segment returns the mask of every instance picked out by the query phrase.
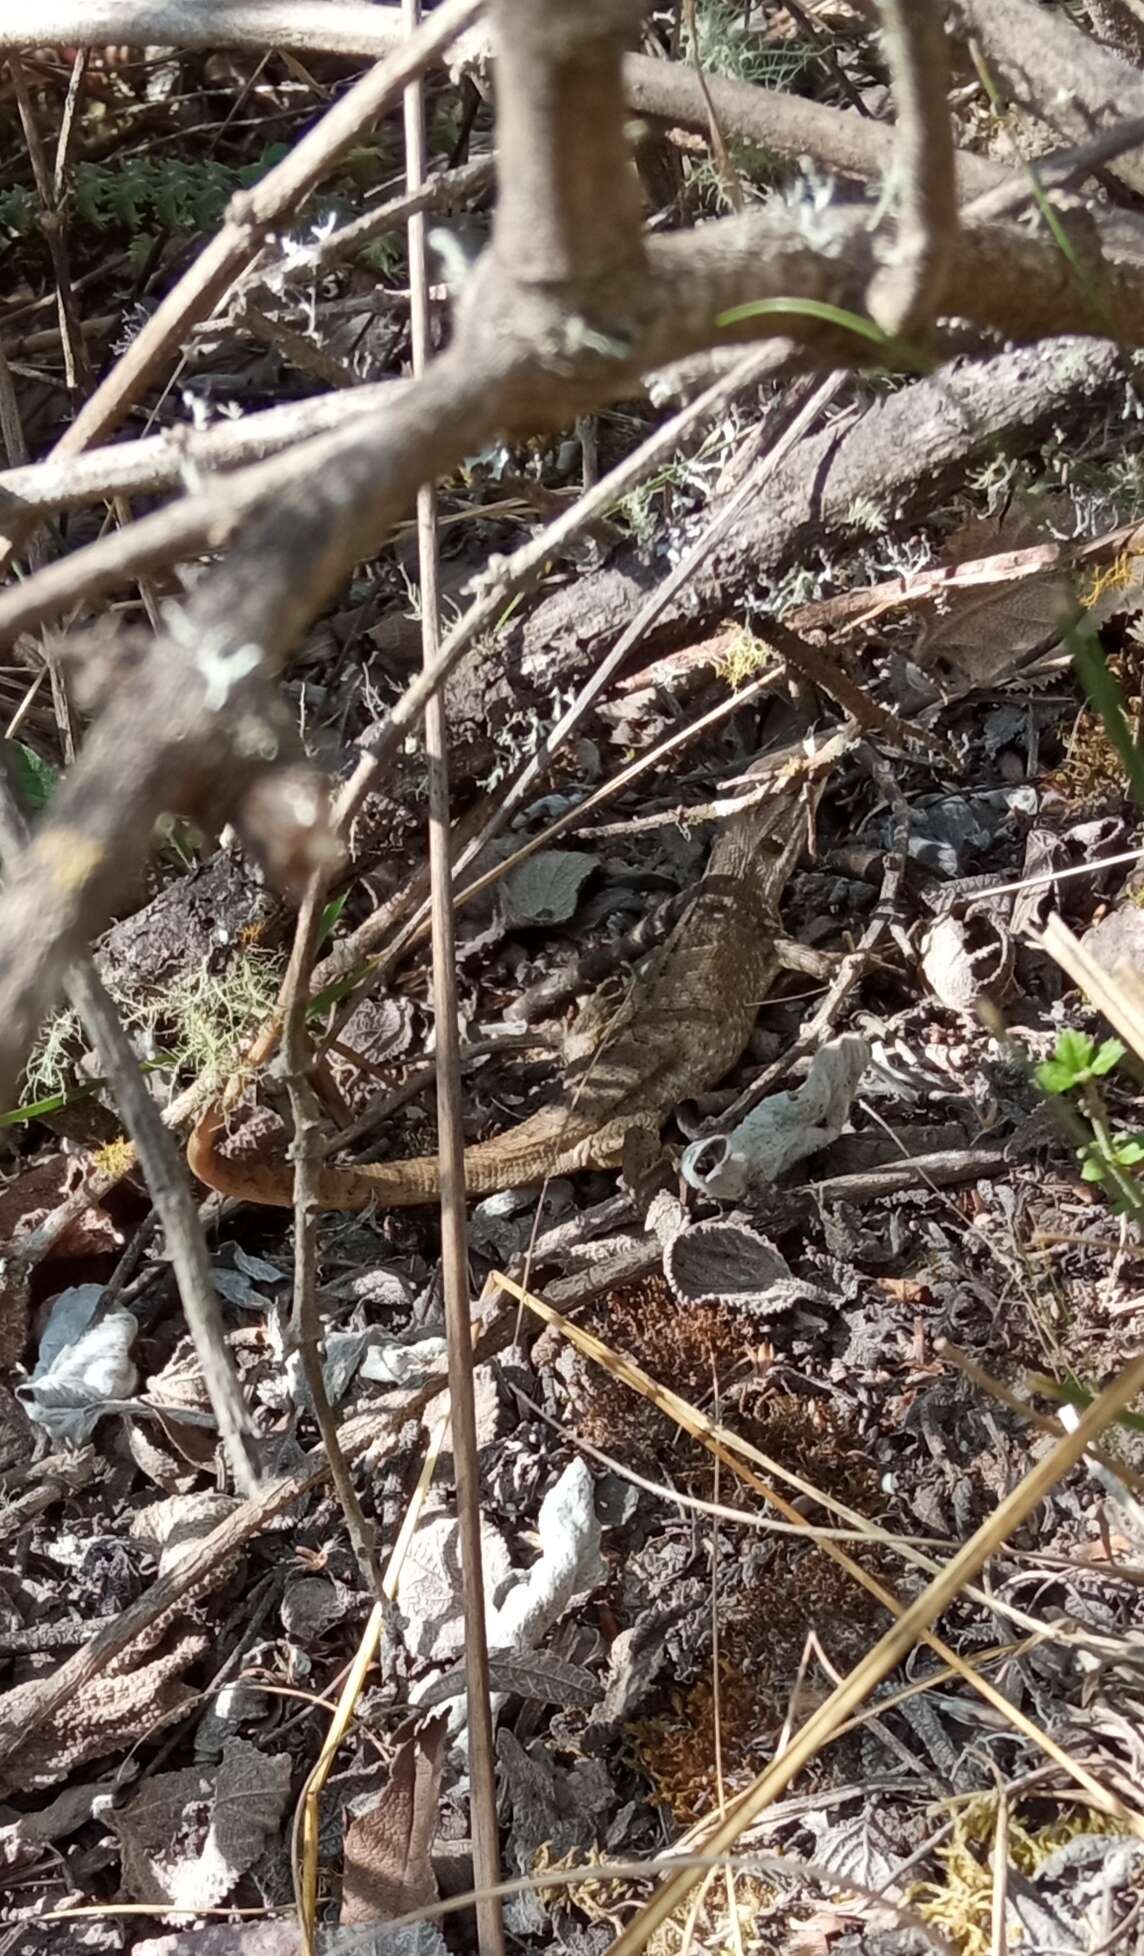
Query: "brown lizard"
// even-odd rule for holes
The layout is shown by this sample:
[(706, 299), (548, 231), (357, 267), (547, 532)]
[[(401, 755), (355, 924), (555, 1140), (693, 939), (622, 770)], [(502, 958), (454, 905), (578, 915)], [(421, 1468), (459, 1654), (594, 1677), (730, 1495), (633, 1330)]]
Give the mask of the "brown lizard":
[[(563, 1089), (558, 1100), (508, 1132), (465, 1150), (465, 1193), (484, 1194), (580, 1170), (619, 1167), (629, 1130), (658, 1131), (674, 1105), (716, 1083), (743, 1053), (762, 1002), (783, 959), (776, 941), (779, 898), (790, 870), (804, 846), (822, 784), (824, 753), (808, 764), (803, 756), (779, 772), (773, 794), (731, 816), (711, 849), (707, 867), (687, 911), (618, 1004), (609, 985), (587, 999), (565, 1036)], [(440, 1196), (438, 1160), (431, 1156), (353, 1166), (324, 1166), (317, 1174), (317, 1194), (322, 1207), (343, 1210), (423, 1204)], [(201, 1116), (188, 1145), (188, 1164), (202, 1183), (226, 1195), (273, 1206), (292, 1205), (293, 1177), (290, 1165), (258, 1158), (229, 1158), (219, 1152), (227, 1117), (217, 1101)]]

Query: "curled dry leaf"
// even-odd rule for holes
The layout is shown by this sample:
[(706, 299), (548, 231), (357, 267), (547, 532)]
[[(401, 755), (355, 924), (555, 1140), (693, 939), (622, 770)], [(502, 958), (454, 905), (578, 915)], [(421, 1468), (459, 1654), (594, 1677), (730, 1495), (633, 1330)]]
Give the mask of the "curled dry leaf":
[(683, 1304), (731, 1304), (764, 1316), (774, 1316), (791, 1308), (799, 1301), (824, 1301), (824, 1294), (817, 1285), (797, 1277), (770, 1240), (741, 1220), (733, 1217), (701, 1221), (675, 1233), (665, 1248), (663, 1270), (674, 1294)]
[(150, 1545), (159, 1555), (159, 1575), (167, 1574), (194, 1551), (199, 1541), (242, 1505), (238, 1499), (213, 1490), (200, 1490), (192, 1493), (175, 1495), (165, 1500), (150, 1504), (133, 1518), (130, 1531), (133, 1538)]
[(139, 1327), (132, 1313), (118, 1310), (97, 1316), (104, 1292), (100, 1285), (80, 1285), (61, 1293), (54, 1299), (35, 1370), (21, 1394), (30, 1416), (56, 1439), (77, 1443), (88, 1439), (110, 1402), (119, 1402), (133, 1394), (138, 1375), (129, 1353)]
[[(195, 1694), (180, 1682), (183, 1672), (203, 1655), (208, 1641), (200, 1635), (188, 1634), (169, 1651), (130, 1670), (103, 1674), (86, 1683), (81, 1697), (67, 1704), (6, 1758), (0, 1771), (0, 1791), (51, 1785), (91, 1759), (104, 1757), (157, 1734)], [(31, 1680), (0, 1698), (0, 1726), (16, 1715), (14, 1701), (26, 1703), (33, 1694)]]
[(1013, 971), (1013, 945), (1009, 932), (985, 916), (978, 914), (961, 919), (946, 917), (939, 920), (927, 934), (923, 944), (922, 971), (935, 996), (948, 1008), (969, 1013), (983, 996), (999, 1001), (1010, 987)]
[(771, 1183), (788, 1168), (837, 1139), (849, 1115), (850, 1105), (871, 1056), (867, 1042), (857, 1034), (846, 1034), (821, 1048), (813, 1059), (805, 1083), (799, 1090), (770, 1096), (753, 1109), (733, 1131), (692, 1142), (682, 1155), (682, 1173), (691, 1186), (717, 1199), (739, 1199), (750, 1186)]
[(429, 1856), (436, 1824), (439, 1785), (444, 1756), (446, 1719), (436, 1718), (398, 1744), (386, 1783), (374, 1807), (351, 1822), (346, 1834), (341, 1924), (346, 1925), (387, 1921), (437, 1900), (437, 1884)]

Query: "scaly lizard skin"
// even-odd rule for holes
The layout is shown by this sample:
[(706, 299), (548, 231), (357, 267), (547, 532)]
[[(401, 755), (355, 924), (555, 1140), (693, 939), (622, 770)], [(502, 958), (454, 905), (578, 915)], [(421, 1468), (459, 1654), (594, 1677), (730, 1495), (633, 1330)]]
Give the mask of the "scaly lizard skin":
[[(564, 1081), (560, 1098), (511, 1131), (464, 1151), (465, 1193), (484, 1194), (580, 1170), (618, 1167), (628, 1131), (643, 1128), (656, 1134), (675, 1104), (717, 1083), (742, 1054), (779, 963), (775, 946), (778, 901), (786, 878), (806, 839), (809, 814), (821, 789), (796, 782), (731, 818), (713, 846), (705, 873), (684, 916), (618, 1005), (609, 1001), (609, 987), (587, 999), (566, 1036)], [(327, 1209), (360, 1210), (372, 1206), (411, 1206), (435, 1200), (440, 1191), (437, 1159), (421, 1157), (359, 1166), (326, 1166), (317, 1173), (317, 1199)], [(199, 1180), (223, 1194), (267, 1205), (292, 1206), (294, 1178), (288, 1163), (227, 1157), (218, 1151), (227, 1119), (216, 1103), (201, 1117), (188, 1146), (188, 1163)]]

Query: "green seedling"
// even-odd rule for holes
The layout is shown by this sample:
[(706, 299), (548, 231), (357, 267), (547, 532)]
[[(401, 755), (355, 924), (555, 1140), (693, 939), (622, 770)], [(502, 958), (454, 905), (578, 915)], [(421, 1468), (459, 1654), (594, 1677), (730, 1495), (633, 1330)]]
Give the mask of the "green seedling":
[(1122, 1041), (1110, 1037), (1098, 1045), (1090, 1035), (1068, 1028), (1059, 1035), (1053, 1057), (1035, 1067), (1035, 1079), (1044, 1092), (1061, 1099), (1074, 1094), (1083, 1120), (1077, 1120), (1074, 1108), (1072, 1126), (1083, 1180), (1103, 1186), (1113, 1208), (1119, 1213), (1144, 1221), (1144, 1191), (1134, 1171), (1144, 1159), (1144, 1135), (1114, 1133), (1099, 1081), (1111, 1073), (1126, 1055)]
[(1060, 1034), (1053, 1058), (1038, 1065), (1036, 1069), (1037, 1082), (1047, 1093), (1062, 1094), (1109, 1074), (1124, 1056), (1125, 1048), (1122, 1042), (1114, 1038), (1107, 1039), (1098, 1047), (1089, 1035), (1073, 1030), (1066, 1030)]

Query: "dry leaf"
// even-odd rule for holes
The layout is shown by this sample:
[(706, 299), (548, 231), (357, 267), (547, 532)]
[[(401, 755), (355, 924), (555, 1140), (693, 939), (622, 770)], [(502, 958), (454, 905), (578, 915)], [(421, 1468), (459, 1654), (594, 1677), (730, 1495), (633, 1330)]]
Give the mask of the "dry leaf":
[(291, 1768), (287, 1754), (270, 1755), (235, 1735), (227, 1741), (216, 1773), (196, 1767), (150, 1777), (130, 1805), (109, 1817), (121, 1841), (123, 1886), (137, 1899), (197, 1910), (217, 1907), (278, 1832), (289, 1795)]
[(593, 856), (574, 851), (548, 850), (533, 856), (505, 878), (500, 889), (501, 918), (508, 927), (566, 922), (573, 915), (582, 883), (597, 866)]
[(56, 1439), (79, 1443), (89, 1438), (109, 1402), (122, 1401), (133, 1393), (138, 1375), (129, 1353), (138, 1329), (137, 1319), (127, 1311), (112, 1311), (98, 1316), (104, 1293), (101, 1285), (90, 1284), (71, 1287), (54, 1298), (31, 1380), (19, 1392), (30, 1416)]
[(718, 1200), (737, 1200), (752, 1186), (770, 1184), (791, 1166), (837, 1140), (849, 1115), (851, 1102), (869, 1062), (869, 1045), (860, 1035), (847, 1033), (821, 1047), (813, 1059), (806, 1079), (799, 1089), (767, 1096), (733, 1130), (694, 1141), (684, 1150), (680, 1168), (686, 1181), (701, 1192)]
[(353, 1820), (346, 1832), (341, 1924), (351, 1925), (388, 1920), (437, 1901), (438, 1892), (429, 1852), (436, 1826), (438, 1797), (447, 1721), (438, 1717), (399, 1744), (392, 1763), (389, 1779), (373, 1809)]
[[(150, 1738), (180, 1712), (193, 1693), (179, 1682), (183, 1672), (207, 1650), (208, 1639), (190, 1633), (166, 1654), (124, 1673), (100, 1675), (85, 1685), (83, 1693), (36, 1730), (0, 1766), (0, 1790), (47, 1786), (86, 1762), (129, 1747), (142, 1738)], [(21, 1704), (31, 1697), (33, 1681), (17, 1686), (0, 1701), (0, 1724), (12, 1699)]]
[(934, 995), (949, 1009), (970, 1013), (984, 995), (998, 1002), (1009, 988), (1013, 971), (1013, 948), (1009, 933), (980, 913), (962, 920), (951, 916), (942, 918), (925, 934), (921, 969)]
[[(925, 669), (940, 659), (953, 667), (970, 688), (997, 682), (1044, 642), (1052, 640), (1076, 604), (1074, 585), (1066, 574), (1056, 571), (961, 595), (950, 593), (945, 610), (925, 622), (911, 655)], [(949, 537), (942, 558), (953, 565), (1030, 547), (1046, 539), (1024, 514), (1011, 510), (1002, 517), (971, 521)]]
[(130, 1530), (132, 1537), (153, 1547), (158, 1555), (158, 1569), (161, 1576), (167, 1574), (196, 1549), (199, 1541), (242, 1505), (238, 1499), (213, 1490), (198, 1490), (191, 1493), (174, 1495), (165, 1500), (149, 1504), (134, 1516)]

